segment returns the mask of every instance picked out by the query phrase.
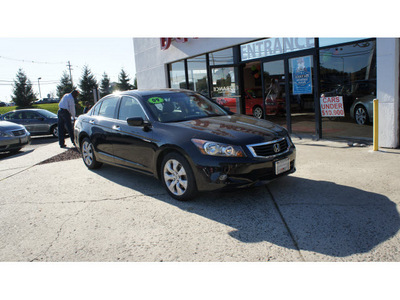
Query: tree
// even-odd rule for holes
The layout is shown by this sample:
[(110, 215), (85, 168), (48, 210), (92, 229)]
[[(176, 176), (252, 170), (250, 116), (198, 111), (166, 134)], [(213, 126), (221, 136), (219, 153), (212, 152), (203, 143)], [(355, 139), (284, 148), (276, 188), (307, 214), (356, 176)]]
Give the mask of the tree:
[(64, 71), (60, 80), (60, 84), (58, 85), (57, 86), (57, 97), (61, 98), (60, 99), (67, 93), (69, 93), (75, 89), (76, 89), (76, 87), (72, 85), (70, 78), (67, 73), (68, 72)]
[(18, 74), (17, 72), (16, 78), (13, 85), (14, 87), (13, 94), (11, 97), (13, 102), (19, 107), (27, 107), (31, 106), (36, 99), (37, 99), (35, 93), (33, 92), (32, 85), (30, 81), (22, 69), (19, 69)]
[(103, 97), (111, 93), (111, 90), (110, 79), (106, 73), (104, 73), (101, 81), (100, 88), (100, 97)]
[(94, 103), (93, 90), (94, 89), (98, 89), (98, 84), (96, 79), (87, 65), (85, 65), (83, 69), (82, 77), (81, 77), (79, 85), (80, 91), (80, 100), (83, 102), (87, 101), (92, 104)]
[(125, 91), (133, 89), (133, 86), (129, 83), (130, 79), (128, 76), (128, 74), (122, 69), (121, 68), (121, 73), (119, 74), (118, 79), (117, 87), (119, 91)]
[(133, 89), (138, 89), (137, 82), (137, 77), (135, 76), (133, 87)]

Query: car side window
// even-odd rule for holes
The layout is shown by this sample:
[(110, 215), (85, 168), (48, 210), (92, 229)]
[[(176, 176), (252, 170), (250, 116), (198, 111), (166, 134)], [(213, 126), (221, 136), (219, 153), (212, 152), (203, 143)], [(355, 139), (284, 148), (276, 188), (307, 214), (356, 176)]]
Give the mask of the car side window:
[(100, 103), (96, 104), (93, 108), (93, 112), (92, 115), (96, 115), (94, 116), (98, 115), (100, 108), (102, 103)]
[(114, 115), (117, 103), (119, 99), (119, 97), (115, 97), (114, 96), (107, 98), (102, 101), (98, 116), (101, 116), (109, 118), (114, 118)]
[(6, 115), (3, 116), (3, 119), (6, 120), (10, 120), (17, 119), (17, 112), (13, 112), (11, 113), (10, 113)]
[(24, 118), (25, 117), (27, 119), (39, 119), (40, 117), (37, 113), (29, 111), (26, 111), (25, 114)]
[(145, 120), (147, 119), (145, 114), (138, 100), (134, 98), (124, 96), (126, 97), (122, 97), (120, 108), (119, 112), (118, 119), (123, 120), (134, 117), (141, 117)]

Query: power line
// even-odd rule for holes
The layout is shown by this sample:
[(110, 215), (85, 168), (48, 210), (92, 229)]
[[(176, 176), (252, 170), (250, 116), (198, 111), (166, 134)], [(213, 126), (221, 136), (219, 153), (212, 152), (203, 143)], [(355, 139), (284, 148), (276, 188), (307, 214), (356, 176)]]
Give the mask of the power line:
[(16, 61), (28, 63), (45, 64), (63, 64), (66, 62), (46, 62), (30, 60), (21, 59), (17, 59), (3, 56), (0, 56), (0, 58), (13, 61)]

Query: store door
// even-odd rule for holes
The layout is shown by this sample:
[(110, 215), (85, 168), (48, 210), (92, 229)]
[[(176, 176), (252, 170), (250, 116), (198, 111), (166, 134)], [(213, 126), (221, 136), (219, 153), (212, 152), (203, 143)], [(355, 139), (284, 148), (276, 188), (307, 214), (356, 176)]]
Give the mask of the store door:
[(291, 57), (263, 63), (264, 97), (265, 101), (264, 105), (265, 119), (272, 121), (286, 128), (292, 133), (309, 134), (315, 135), (315, 115), (314, 88), (313, 55)]
[(314, 88), (314, 77), (313, 58), (312, 54), (307, 56), (301, 56), (288, 59), (288, 68), (289, 72), (288, 76), (290, 96), (289, 94), (290, 103), (291, 122), (291, 129), (292, 133), (306, 134), (315, 135), (315, 123), (316, 122), (315, 115)]

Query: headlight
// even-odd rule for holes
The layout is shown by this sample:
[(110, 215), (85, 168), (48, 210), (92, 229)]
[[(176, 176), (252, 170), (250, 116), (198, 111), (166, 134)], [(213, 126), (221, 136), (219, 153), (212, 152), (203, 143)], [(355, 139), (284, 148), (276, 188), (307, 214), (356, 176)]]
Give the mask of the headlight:
[(236, 157), (244, 157), (246, 156), (244, 152), (240, 146), (238, 146), (226, 144), (210, 141), (198, 139), (192, 139), (192, 141), (197, 147), (202, 154), (215, 156)]

